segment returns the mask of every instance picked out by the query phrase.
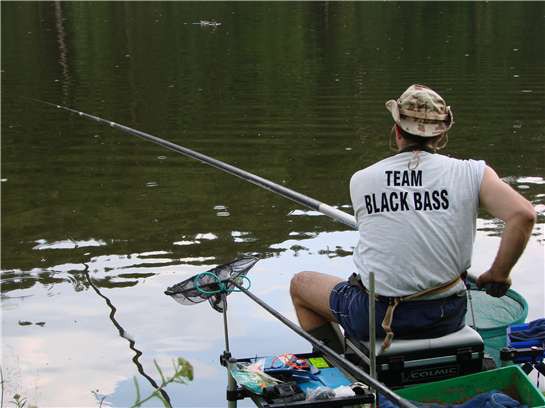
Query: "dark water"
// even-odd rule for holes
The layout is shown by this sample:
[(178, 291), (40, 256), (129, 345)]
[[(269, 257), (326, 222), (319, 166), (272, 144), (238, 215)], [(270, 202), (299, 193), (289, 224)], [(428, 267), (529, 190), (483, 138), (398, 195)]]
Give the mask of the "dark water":
[[(263, 258), (251, 273), (253, 291), (289, 317), (294, 318), (288, 295), (289, 277), (299, 270), (318, 270), (346, 277), (353, 269), (350, 254), (357, 237), (345, 227), (257, 187), (118, 131), (22, 98), (32, 97), (66, 105), (140, 129), (233, 164), (350, 212), (348, 181), (353, 172), (389, 154), (387, 134), (391, 123), (383, 102), (398, 95), (411, 83), (426, 83), (439, 91), (453, 108), (456, 121), (446, 153), (487, 160), (504, 179), (533, 203), (540, 216), (527, 250), (513, 271), (514, 287), (528, 299), (531, 319), (544, 314), (545, 116), (545, 3), (52, 3), (2, 3), (2, 279), (2, 362), (6, 405), (16, 391), (38, 407), (99, 405), (128, 406), (135, 400), (134, 376), (144, 394), (159, 380), (153, 359), (168, 372), (172, 358), (183, 357), (194, 367), (194, 379), (185, 385), (169, 385), (166, 390), (174, 406), (224, 406), (225, 374), (217, 359), (223, 349), (222, 318), (206, 304), (182, 308), (162, 293), (166, 287), (243, 253), (259, 253)], [(230, 297), (231, 346), (236, 356), (308, 350), (309, 346), (240, 295)], [(481, 214), (472, 271), (477, 274), (489, 267), (497, 247), (502, 224)], [(216, 28), (193, 23), (203, 20), (221, 22)]]

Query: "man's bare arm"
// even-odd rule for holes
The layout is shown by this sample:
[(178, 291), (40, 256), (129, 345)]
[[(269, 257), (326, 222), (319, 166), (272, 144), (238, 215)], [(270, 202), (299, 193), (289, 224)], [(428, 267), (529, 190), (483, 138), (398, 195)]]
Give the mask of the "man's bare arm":
[(511, 282), (509, 276), (511, 270), (524, 250), (536, 219), (536, 213), (531, 203), (500, 179), (494, 170), (487, 166), (482, 181), (479, 195), (481, 206), (488, 211), (491, 215), (504, 221), (505, 227), (502, 235), (499, 249), (490, 269), (480, 276), (477, 281), (478, 286), (482, 287), (488, 284), (505, 284), (501, 290), (502, 285), (492, 285), (493, 289), (487, 292), (494, 296), (503, 296)]

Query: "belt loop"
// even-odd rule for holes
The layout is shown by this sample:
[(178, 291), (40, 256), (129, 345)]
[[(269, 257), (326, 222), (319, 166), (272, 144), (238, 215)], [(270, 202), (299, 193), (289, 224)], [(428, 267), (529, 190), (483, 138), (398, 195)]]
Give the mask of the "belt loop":
[(361, 290), (367, 291), (366, 290), (366, 289), (363, 285), (360, 275), (356, 273), (352, 273), (349, 278), (348, 281), (349, 285), (359, 288)]

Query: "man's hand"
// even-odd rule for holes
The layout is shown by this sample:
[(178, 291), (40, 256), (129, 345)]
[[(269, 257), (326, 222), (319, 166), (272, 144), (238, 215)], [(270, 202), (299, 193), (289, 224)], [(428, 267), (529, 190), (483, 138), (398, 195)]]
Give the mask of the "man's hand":
[(484, 273), (480, 275), (477, 279), (476, 283), (478, 288), (484, 288), (487, 294), (494, 297), (500, 297), (504, 296), (511, 285), (511, 278), (509, 277), (503, 279), (499, 279), (494, 276), (492, 271), (489, 270)]

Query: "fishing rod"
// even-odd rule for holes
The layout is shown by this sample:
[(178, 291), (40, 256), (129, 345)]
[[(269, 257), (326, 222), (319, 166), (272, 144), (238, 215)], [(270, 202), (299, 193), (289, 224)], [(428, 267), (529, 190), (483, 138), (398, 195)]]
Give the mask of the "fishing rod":
[(176, 144), (169, 141), (133, 128), (64, 106), (55, 104), (37, 99), (31, 98), (31, 100), (67, 111), (102, 124), (109, 126), (159, 145), (183, 155), (194, 159), (254, 184), (272, 192), (280, 195), (306, 207), (319, 212), (354, 229), (357, 229), (355, 218), (351, 215), (347, 213), (320, 201), (273, 182), (269, 180), (224, 162), (185, 147)]

